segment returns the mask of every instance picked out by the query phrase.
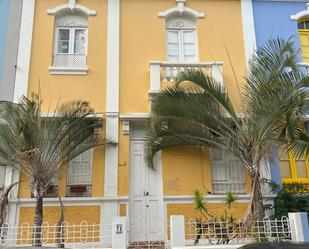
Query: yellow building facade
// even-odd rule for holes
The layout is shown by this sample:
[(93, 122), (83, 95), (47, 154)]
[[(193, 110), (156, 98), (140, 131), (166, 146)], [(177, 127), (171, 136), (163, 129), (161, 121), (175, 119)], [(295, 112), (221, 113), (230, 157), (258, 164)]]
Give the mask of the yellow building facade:
[[(65, 219), (72, 224), (86, 221), (90, 223), (110, 223), (113, 216), (127, 216), (130, 225), (152, 226), (151, 236), (155, 241), (172, 214), (181, 214), (188, 218), (195, 218), (197, 214), (194, 207), (192, 194), (196, 190), (202, 191), (209, 204), (209, 211), (220, 217), (224, 208), (224, 193), (231, 191), (237, 193), (239, 200), (232, 212), (239, 218), (243, 216), (249, 199), (250, 181), (246, 171), (238, 162), (228, 163), (226, 158), (218, 151), (185, 147), (173, 148), (159, 152), (155, 159), (155, 170), (148, 167), (144, 159), (144, 150), (146, 131), (146, 123), (150, 114), (152, 97), (161, 89), (172, 84), (176, 73), (185, 68), (198, 68), (216, 78), (229, 92), (234, 105), (240, 106), (240, 91), (244, 83), (243, 79), (250, 48), (244, 36), (243, 3), (237, 0), (52, 0), (31, 0), (24, 4), (23, 17), (27, 24), (20, 38), (24, 42), (25, 60), (16, 81), (19, 91), (15, 100), (22, 95), (40, 91), (44, 101), (43, 112), (47, 113), (54, 108), (59, 101), (80, 99), (90, 101), (103, 125), (102, 135), (114, 140), (117, 145), (96, 148), (80, 156), (62, 170), (45, 198), (44, 220), (52, 224), (56, 224), (60, 214), (59, 202), (56, 193), (62, 197)], [(15, 224), (32, 223), (35, 203), (30, 193), (27, 178), (21, 173), (19, 177), (21, 181), (14, 206), (16, 214), (14, 219)], [(131, 229), (130, 239), (133, 240), (144, 231)]]

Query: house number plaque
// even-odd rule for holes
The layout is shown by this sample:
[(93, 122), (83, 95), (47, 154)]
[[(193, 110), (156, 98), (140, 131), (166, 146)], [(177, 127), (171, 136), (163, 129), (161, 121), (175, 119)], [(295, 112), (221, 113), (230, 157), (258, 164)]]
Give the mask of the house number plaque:
[(116, 234), (122, 234), (123, 232), (123, 224), (116, 224)]

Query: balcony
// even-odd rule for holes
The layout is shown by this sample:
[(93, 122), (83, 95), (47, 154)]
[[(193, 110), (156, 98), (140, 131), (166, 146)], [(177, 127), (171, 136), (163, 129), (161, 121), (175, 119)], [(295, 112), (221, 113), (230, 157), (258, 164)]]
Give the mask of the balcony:
[(87, 65), (87, 57), (86, 55), (78, 54), (57, 54), (53, 55), (52, 67), (49, 68), (50, 73), (53, 74), (87, 74), (88, 70)]
[(222, 72), (223, 62), (208, 62), (186, 63), (173, 63), (169, 62), (151, 61), (150, 64), (150, 89), (149, 93), (151, 94), (156, 93), (167, 86), (175, 82), (178, 73), (188, 70), (194, 70), (201, 71), (207, 75), (211, 76), (223, 87), (223, 76)]

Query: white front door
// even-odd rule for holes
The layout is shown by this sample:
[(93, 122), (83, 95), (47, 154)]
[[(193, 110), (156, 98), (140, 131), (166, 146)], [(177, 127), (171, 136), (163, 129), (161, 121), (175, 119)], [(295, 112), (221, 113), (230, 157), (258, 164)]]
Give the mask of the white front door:
[(160, 162), (155, 170), (150, 168), (147, 164), (145, 160), (144, 150), (145, 142), (141, 140), (131, 140), (130, 145), (130, 195), (129, 218), (130, 222), (129, 226), (130, 232), (130, 242), (147, 241), (161, 241), (164, 239), (163, 220), (163, 194)]

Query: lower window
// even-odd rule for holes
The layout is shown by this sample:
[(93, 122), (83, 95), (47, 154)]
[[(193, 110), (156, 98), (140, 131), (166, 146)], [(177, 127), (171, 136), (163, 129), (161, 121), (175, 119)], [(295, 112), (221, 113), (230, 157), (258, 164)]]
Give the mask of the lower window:
[(221, 151), (216, 149), (211, 149), (210, 154), (212, 169), (212, 194), (225, 194), (230, 191), (238, 194), (245, 193), (246, 184), (245, 180), (244, 169), (242, 165), (239, 160), (230, 154)]
[(88, 150), (72, 160), (69, 164), (68, 173), (66, 193), (66, 196), (71, 197), (87, 197), (91, 196), (92, 184), (92, 150)]

